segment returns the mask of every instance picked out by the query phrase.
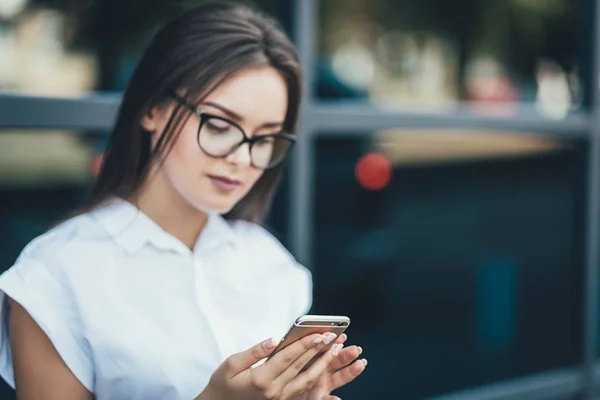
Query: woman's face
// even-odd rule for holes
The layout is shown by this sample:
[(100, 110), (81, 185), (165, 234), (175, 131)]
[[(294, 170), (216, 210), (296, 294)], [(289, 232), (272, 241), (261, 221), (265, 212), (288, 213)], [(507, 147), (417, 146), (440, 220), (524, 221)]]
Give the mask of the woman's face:
[[(163, 164), (151, 171), (149, 185), (161, 184), (163, 190), (169, 190), (194, 208), (203, 211), (228, 212), (244, 197), (263, 174), (263, 170), (252, 167), (249, 148), (247, 143), (225, 158), (217, 158), (207, 155), (198, 145), (199, 116), (193, 113), (183, 126), (180, 134), (177, 138), (171, 151), (167, 154)], [(230, 120), (238, 124), (248, 137), (281, 132), (287, 109), (287, 88), (284, 79), (274, 68), (265, 66), (245, 69), (233, 76), (218, 87), (198, 106), (198, 110)], [(168, 122), (176, 106), (176, 99), (167, 106), (155, 108), (142, 118), (141, 124), (144, 129), (153, 133), (153, 144), (155, 144)], [(217, 125), (210, 129), (219, 129), (220, 120), (215, 120)], [(211, 145), (210, 141), (219, 139), (216, 135), (206, 144)]]

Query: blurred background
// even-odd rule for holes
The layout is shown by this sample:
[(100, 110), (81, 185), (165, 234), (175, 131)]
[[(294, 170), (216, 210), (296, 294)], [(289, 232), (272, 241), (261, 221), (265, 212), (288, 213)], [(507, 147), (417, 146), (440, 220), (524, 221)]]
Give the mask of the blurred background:
[[(307, 98), (298, 133), (300, 138), (267, 226), (313, 273), (315, 284), (314, 313), (347, 314), (353, 319), (349, 338), (363, 347), (370, 364), (362, 378), (337, 393), (343, 399), (594, 399), (600, 387), (600, 353), (598, 329), (598, 276), (600, 237), (600, 186), (599, 9), (597, 0), (246, 0), (278, 19), (297, 45), (305, 69)], [(146, 43), (163, 21), (201, 0), (0, 0), (0, 271), (10, 267), (25, 244), (77, 207), (89, 187), (122, 93)], [(0, 399), (15, 398), (5, 385), (0, 388)]]

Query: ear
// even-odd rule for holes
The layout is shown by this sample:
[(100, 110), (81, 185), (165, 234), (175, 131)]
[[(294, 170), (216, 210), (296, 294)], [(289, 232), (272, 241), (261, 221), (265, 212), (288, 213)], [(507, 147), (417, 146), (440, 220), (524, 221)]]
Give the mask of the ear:
[(158, 116), (160, 115), (159, 111), (156, 107), (152, 107), (141, 117), (140, 124), (143, 130), (150, 132), (154, 132), (158, 130), (159, 121), (158, 120)]
[(140, 125), (142, 129), (148, 132), (156, 132), (160, 131), (163, 127), (166, 115), (169, 111), (168, 107), (163, 106), (159, 105), (151, 106), (142, 117), (140, 121)]

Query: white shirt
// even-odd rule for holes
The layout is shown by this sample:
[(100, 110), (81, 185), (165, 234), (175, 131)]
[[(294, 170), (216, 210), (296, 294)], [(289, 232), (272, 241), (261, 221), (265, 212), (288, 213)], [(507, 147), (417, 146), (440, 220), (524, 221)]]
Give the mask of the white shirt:
[(269, 337), (280, 339), (295, 319), (310, 308), (312, 287), (310, 272), (297, 264), (279, 242), (260, 226), (243, 221), (228, 223), (221, 216), (211, 215), (193, 251), (162, 229), (134, 206), (122, 200), (116, 200), (104, 208), (74, 218), (32, 241), (22, 252), (15, 265), (0, 276), (1, 327), (0, 346), (0, 375), (14, 388), (14, 381), (7, 323), (10, 298), (20, 303), (45, 332), (66, 364), (83, 385), (95, 394), (96, 399), (193, 399), (204, 389), (212, 373), (229, 355), (244, 350)]

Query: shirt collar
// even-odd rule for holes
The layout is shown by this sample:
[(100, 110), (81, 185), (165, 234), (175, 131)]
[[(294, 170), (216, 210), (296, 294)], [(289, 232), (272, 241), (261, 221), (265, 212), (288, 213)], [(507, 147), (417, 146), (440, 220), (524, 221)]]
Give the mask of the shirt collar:
[[(130, 253), (134, 253), (141, 249), (145, 244), (150, 243), (160, 249), (173, 251), (183, 254), (190, 254), (191, 250), (179, 240), (164, 230), (149, 217), (131, 203), (117, 197), (101, 208), (90, 213), (109, 234), (113, 239)], [(207, 222), (198, 239), (194, 248), (194, 253), (216, 245), (226, 244), (236, 246), (236, 237), (232, 227), (222, 216), (216, 213), (210, 213)]]

